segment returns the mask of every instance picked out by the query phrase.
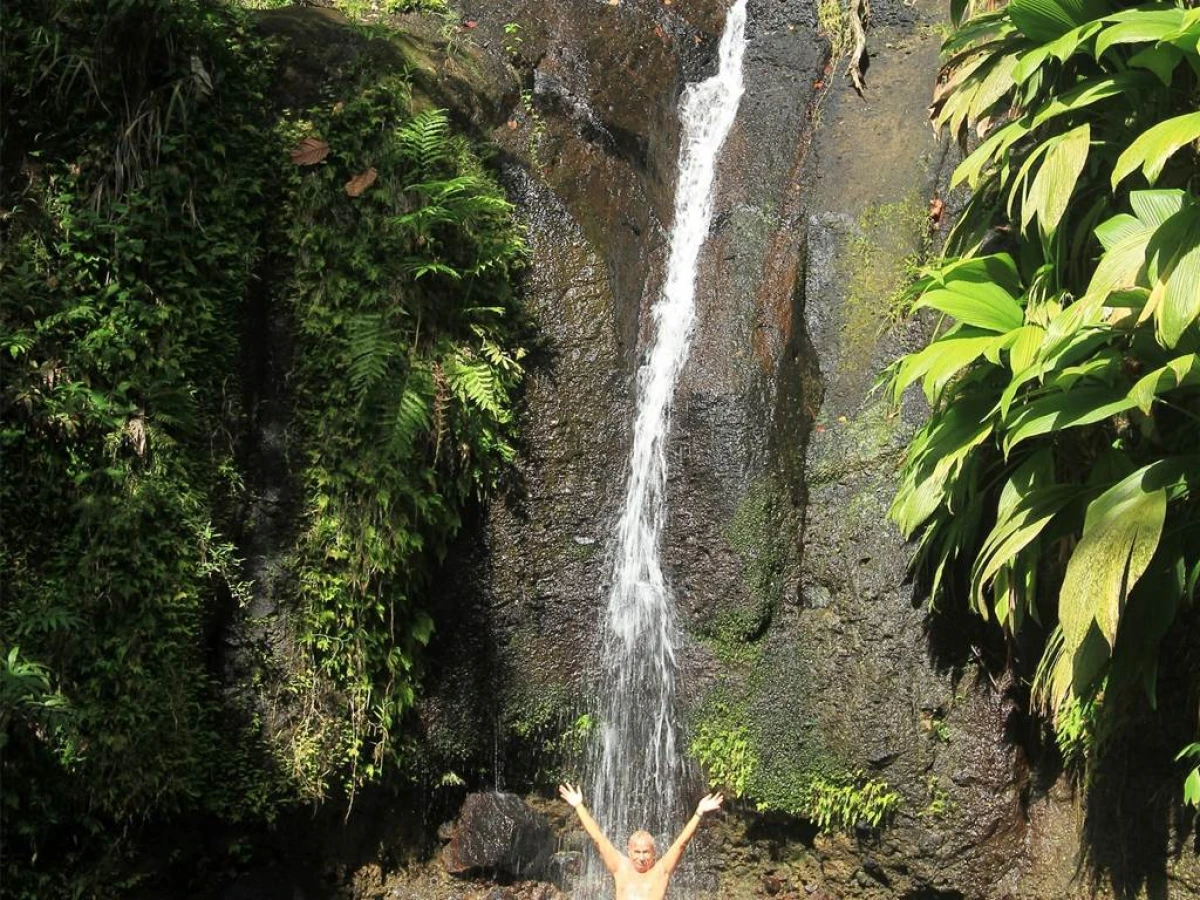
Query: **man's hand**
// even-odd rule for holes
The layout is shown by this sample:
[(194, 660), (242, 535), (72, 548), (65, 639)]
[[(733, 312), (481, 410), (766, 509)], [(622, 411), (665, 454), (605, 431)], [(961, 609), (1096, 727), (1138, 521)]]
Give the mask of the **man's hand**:
[(717, 810), (721, 805), (723, 801), (723, 795), (720, 793), (714, 793), (706, 796), (700, 800), (696, 810), (697, 815), (702, 816), (706, 813)]
[(568, 783), (564, 783), (559, 786), (559, 793), (563, 800), (569, 804), (572, 808), (577, 808), (582, 804), (583, 800), (581, 791), (576, 787)]

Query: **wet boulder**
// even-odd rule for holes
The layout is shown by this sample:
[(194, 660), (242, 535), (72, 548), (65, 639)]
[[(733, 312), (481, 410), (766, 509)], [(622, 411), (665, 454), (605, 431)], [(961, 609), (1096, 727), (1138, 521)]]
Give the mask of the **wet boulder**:
[(545, 817), (535, 812), (518, 795), (496, 792), (469, 794), (465, 799), (451, 837), (442, 854), (443, 863), (450, 874), (464, 875), (481, 870), (515, 876), (535, 876), (544, 871), (555, 849), (555, 837)]
[(552, 855), (548, 863), (546, 874), (547, 879), (562, 891), (570, 893), (576, 880), (582, 871), (583, 859), (583, 853), (576, 851), (562, 851)]

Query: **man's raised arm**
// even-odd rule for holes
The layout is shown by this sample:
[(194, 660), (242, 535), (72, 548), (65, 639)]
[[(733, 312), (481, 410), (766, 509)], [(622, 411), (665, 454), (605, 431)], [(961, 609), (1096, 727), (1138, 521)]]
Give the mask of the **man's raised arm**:
[(719, 808), (723, 800), (723, 796), (719, 792), (708, 795), (701, 799), (693, 816), (688, 822), (674, 842), (658, 863), (665, 868), (668, 874), (673, 872), (681, 860), (685, 849), (699, 825), (703, 815)]
[(574, 808), (585, 830), (597, 847), (606, 868), (614, 875), (617, 871), (624, 856), (620, 853), (603, 833), (598, 824), (583, 805), (581, 791), (576, 787), (569, 784), (563, 784), (558, 787), (561, 798)]

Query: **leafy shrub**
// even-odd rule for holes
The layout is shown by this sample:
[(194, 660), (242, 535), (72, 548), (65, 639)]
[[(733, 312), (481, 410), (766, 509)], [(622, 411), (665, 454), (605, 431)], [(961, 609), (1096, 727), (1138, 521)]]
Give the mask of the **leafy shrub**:
[[(405, 81), (381, 80), (352, 99), (288, 127), (319, 134), (329, 150), (320, 163), (291, 170), (282, 220), (289, 276), (279, 290), (295, 321), (297, 366), (294, 375), (298, 442), (303, 455), (306, 528), (295, 551), (303, 619), (298, 640), (311, 654), (310, 690), (323, 698), (311, 708), (351, 726), (312, 746), (293, 741), (295, 751), (351, 761), (350, 786), (379, 772), (392, 730), (416, 696), (418, 651), (429, 639), (434, 623), (420, 607), (420, 592), (460, 525), (463, 505), (490, 492), (513, 455), (513, 394), (522, 377), (519, 319), (511, 274), (524, 261), (525, 247), (510, 205), (462, 138), (453, 136), (445, 113), (437, 109), (411, 116)], [(308, 787), (319, 795), (325, 788), (318, 778)]]
[[(0, 609), (0, 753), (6, 897), (114, 896), (144, 877), (129, 863), (141, 835), (184, 815), (228, 822), (269, 820), (282, 805), (321, 795), (332, 780), (352, 786), (380, 775), (419, 683), (419, 651), (433, 628), (420, 594), (469, 504), (493, 490), (513, 453), (513, 411), (523, 352), (512, 277), (525, 249), (502, 191), (438, 111), (412, 116), (403, 79), (382, 80), (341, 105), (278, 124), (265, 97), (271, 60), (241, 12), (216, 3), (163, 0), (43, 0), (0, 6), (4, 48), (0, 246), (0, 352), (6, 356), (0, 402), (2, 605)], [(283, 688), (260, 679), (224, 686), (222, 627), (249, 595), (234, 542), (248, 509), (240, 446), (248, 423), (237, 365), (250, 292), (265, 291), (293, 318), (296, 364), (289, 383), (305, 527), (292, 555), (295, 594), (285, 597), (281, 652), (291, 663)], [(328, 159), (303, 167), (288, 160), (286, 148), (315, 127), (328, 142)], [(262, 709), (285, 710), (281, 724), (263, 722)]]
[(976, 192), (947, 243), (948, 256), (930, 268), (914, 289), (915, 307), (936, 310), (946, 325), (927, 348), (898, 360), (891, 373), (893, 397), (919, 382), (934, 411), (909, 448), (892, 516), (906, 535), (920, 534), (917, 564), (929, 574), (934, 604), (964, 602), (1015, 636), (1031, 619), (1053, 627), (1034, 682), (1035, 698), (1055, 718), (1066, 744), (1081, 750), (1093, 745), (1083, 733), (1144, 691), (1153, 703), (1159, 645), (1200, 579), (1200, 531), (1195, 491), (1200, 433), (1200, 199), (1195, 192), (1200, 121), (1193, 109), (1200, 87), (1200, 13), (1184, 2), (1134, 6), (1126, 3), (1013, 0), (1007, 6), (967, 18), (944, 45), (948, 57), (933, 108), (935, 122), (963, 139), (972, 128), (981, 140), (953, 176)]
[(902, 798), (883, 781), (867, 778), (860, 772), (842, 779), (830, 780), (819, 777), (813, 779), (809, 789), (807, 816), (825, 831), (850, 831), (861, 823), (873, 828), (878, 828), (885, 824), (902, 804)]
[(727, 704), (717, 704), (714, 720), (700, 722), (689, 749), (690, 754), (699, 762), (705, 773), (709, 787), (723, 790), (735, 797), (745, 796), (757, 763), (751, 743), (748, 730), (744, 724), (730, 722), (731, 714)]

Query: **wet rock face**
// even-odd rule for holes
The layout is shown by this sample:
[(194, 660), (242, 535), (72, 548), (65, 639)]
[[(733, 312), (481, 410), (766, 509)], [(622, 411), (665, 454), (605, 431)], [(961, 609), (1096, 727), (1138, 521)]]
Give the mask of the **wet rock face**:
[(546, 819), (532, 811), (518, 795), (496, 792), (468, 794), (464, 802), (449, 842), (442, 851), (442, 860), (447, 871), (457, 876), (480, 871), (515, 877), (541, 876), (554, 852), (556, 840)]
[[(883, 784), (900, 799), (888, 828), (817, 838), (795, 818), (747, 815), (743, 830), (696, 853), (701, 879), (719, 883), (722, 896), (1019, 898), (1084, 896), (1092, 887), (1077, 877), (1081, 816), (1066, 782), (1026, 757), (1031, 738), (1016, 686), (999, 680), (987, 639), (972, 622), (930, 618), (907, 578), (909, 550), (886, 518), (903, 449), (925, 411), (914, 400), (893, 411), (871, 386), (891, 358), (921, 343), (928, 323), (904, 320), (897, 293), (915, 262), (941, 238), (927, 211), (944, 184), (951, 161), (924, 121), (938, 62), (940, 5), (932, 0), (873, 2), (866, 95), (860, 98), (828, 63), (810, 0), (750, 0), (745, 97), (719, 164), (711, 236), (701, 258), (694, 344), (675, 399), (664, 559), (685, 631), (681, 683), (692, 724), (719, 721), (741, 729), (756, 759), (748, 793), (774, 810), (803, 813), (814, 778), (858, 777)], [(529, 224), (528, 304), (545, 345), (530, 365), (523, 450), (508, 494), (470, 528), (447, 566), (423, 713), (426, 735), (443, 760), (491, 760), (495, 779), (545, 779), (545, 770), (504, 754), (513, 734), (558, 740), (579, 712), (591, 682), (609, 570), (610, 535), (622, 498), (638, 365), (649, 338), (649, 311), (662, 281), (679, 139), (675, 108), (684, 83), (712, 72), (725, 2), (470, 0), (462, 4), (481, 45), (521, 70), (525, 93), (494, 131), (509, 186)]]
[[(622, 499), (638, 366), (648, 344), (650, 307), (658, 295), (666, 256), (679, 140), (677, 102), (686, 82), (711, 75), (726, 8), (725, 2), (498, 3), (467, 3), (477, 40), (529, 69), (526, 97), (493, 135), (513, 160), (507, 177), (530, 225), (529, 303), (547, 350), (530, 368), (520, 479), (462, 546), (441, 594), (447, 613), (434, 655), (455, 664), (435, 666), (426, 717), (430, 730), (451, 751), (518, 722), (545, 697), (577, 699), (596, 663), (595, 635), (605, 596), (611, 530)], [(815, 78), (824, 62), (811, 4), (803, 0), (751, 2), (745, 97), (720, 169), (713, 236), (700, 264), (696, 345), (677, 398), (666, 557), (689, 631), (709, 636), (744, 607), (761, 610), (751, 630), (769, 621), (771, 603), (755, 596), (744, 568), (757, 566), (772, 598), (781, 591), (776, 565), (735, 534), (741, 502), (751, 485), (771, 481), (782, 464), (781, 500), (768, 499), (770, 526), (786, 521), (798, 529), (797, 441), (802, 442), (803, 338), (796, 288), (803, 262), (799, 175)], [(687, 664), (698, 675), (713, 668), (712, 656), (696, 643), (685, 649)], [(466, 728), (462, 707), (490, 711), (483, 730)]]

